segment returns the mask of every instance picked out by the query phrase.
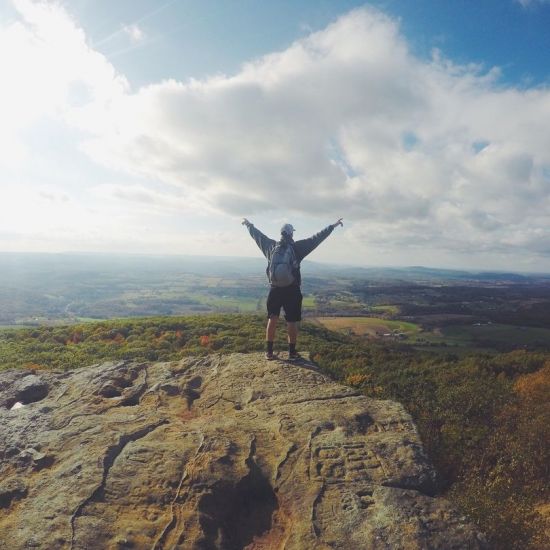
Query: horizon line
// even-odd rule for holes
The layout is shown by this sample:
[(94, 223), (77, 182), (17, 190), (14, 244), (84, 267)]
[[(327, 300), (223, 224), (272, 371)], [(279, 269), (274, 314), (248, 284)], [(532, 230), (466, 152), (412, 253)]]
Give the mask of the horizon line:
[[(54, 252), (46, 251), (10, 251), (0, 250), (0, 255), (27, 255), (60, 256), (112, 256), (170, 258), (192, 258), (237, 260), (241, 259), (262, 261), (264, 258), (257, 256), (231, 256), (176, 253), (132, 252), (97, 251), (58, 251)], [(381, 269), (409, 270), (414, 269), (420, 269), (442, 271), (448, 271), (473, 274), (478, 273), (493, 273), (502, 274), (525, 275), (550, 276), (550, 272), (544, 271), (518, 271), (511, 269), (483, 268), (471, 268), (441, 267), (422, 265), (393, 265), (389, 264), (371, 265), (360, 264), (338, 263), (308, 260), (307, 259), (303, 262), (323, 266), (338, 267), (348, 269), (362, 269), (366, 270)]]

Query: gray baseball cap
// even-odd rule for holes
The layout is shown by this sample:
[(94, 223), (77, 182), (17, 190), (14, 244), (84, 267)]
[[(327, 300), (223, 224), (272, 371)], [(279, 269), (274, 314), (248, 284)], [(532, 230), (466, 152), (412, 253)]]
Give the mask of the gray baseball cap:
[(294, 227), (290, 224), (286, 223), (288, 224), (284, 224), (281, 228), (281, 234), (285, 233), (286, 234), (291, 236), (292, 235), (294, 231)]

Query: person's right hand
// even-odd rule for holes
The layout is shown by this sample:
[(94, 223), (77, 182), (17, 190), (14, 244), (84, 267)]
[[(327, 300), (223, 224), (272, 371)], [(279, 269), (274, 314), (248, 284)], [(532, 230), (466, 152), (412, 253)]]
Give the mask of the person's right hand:
[(251, 223), (250, 221), (245, 218), (243, 218), (242, 223), (242, 225), (246, 225), (247, 227), (252, 224)]
[(342, 226), (343, 228), (343, 218), (339, 218), (338, 221), (333, 224), (333, 226), (334, 228), (338, 226)]

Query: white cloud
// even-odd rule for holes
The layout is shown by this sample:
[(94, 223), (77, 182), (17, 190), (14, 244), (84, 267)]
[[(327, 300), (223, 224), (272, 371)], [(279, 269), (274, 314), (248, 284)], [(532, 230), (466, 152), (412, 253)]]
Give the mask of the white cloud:
[[(437, 51), (429, 62), (412, 55), (396, 21), (370, 8), (352, 11), (321, 31), (312, 33), (283, 50), (246, 63), (237, 74), (183, 82), (167, 80), (131, 92), (124, 77), (101, 55), (87, 47), (84, 32), (56, 5), (16, 0), (23, 19), (2, 33), (0, 40), (22, 54), (21, 64), (0, 59), (2, 70), (9, 75), (8, 94), (16, 97), (13, 127), (52, 112), (90, 136), (81, 146), (94, 160), (114, 170), (173, 186), (177, 202), (189, 208), (200, 206), (232, 216), (310, 216), (325, 219), (342, 216), (354, 223), (347, 234), (353, 245), (395, 250), (446, 250), (465, 253), (550, 255), (547, 226), (550, 219), (550, 92), (547, 88), (519, 89), (501, 84), (498, 69), (485, 71), (477, 65), (457, 66)], [(168, 209), (171, 198), (142, 185), (129, 188), (117, 186), (102, 190), (123, 199)], [(70, 103), (75, 83), (87, 90)], [(0, 108), (11, 113), (3, 96)], [(357, 260), (357, 252), (350, 246), (349, 256)]]
[(127, 80), (116, 72), (103, 56), (87, 46), (84, 32), (57, 4), (27, 0), (13, 0), (13, 4), (21, 16), (21, 20), (0, 28), (0, 72), (2, 79), (0, 90), (0, 142), (5, 158), (15, 158), (21, 161), (26, 158), (27, 147), (21, 133), (44, 117), (59, 118), (71, 118), (75, 108), (80, 109), (84, 104), (88, 112), (100, 112), (104, 115), (107, 103), (119, 97), (127, 88)]
[(538, 5), (542, 4), (546, 4), (550, 3), (550, 0), (516, 0), (522, 7), (527, 8)]
[(85, 147), (89, 153), (109, 166), (152, 177), (185, 189), (190, 201), (201, 202), (232, 215), (252, 215), (275, 209), (327, 217), (342, 214), (356, 223), (355, 233), (372, 236), (381, 227), (380, 237), (399, 247), (420, 244), (441, 248), (496, 250), (515, 248), (540, 252), (539, 237), (531, 232), (547, 223), (550, 212), (550, 134), (546, 122), (550, 108), (550, 94), (547, 89), (520, 90), (500, 85), (498, 69), (483, 73), (478, 66), (458, 66), (438, 54), (428, 63), (411, 55), (395, 21), (374, 10), (364, 9), (347, 14), (326, 29), (297, 42), (288, 49), (250, 62), (238, 74), (185, 83), (170, 81), (148, 86), (110, 106), (110, 125)]
[(155, 189), (149, 186), (142, 184), (124, 183), (126, 184), (101, 184), (94, 187), (90, 190), (92, 196), (98, 199), (103, 205), (106, 201), (110, 203), (117, 203), (123, 205), (125, 209), (131, 209), (136, 210), (145, 215), (148, 213), (180, 213), (180, 214), (192, 211), (183, 193), (177, 189), (172, 188), (168, 191)]
[(123, 32), (129, 37), (132, 42), (137, 43), (142, 42), (145, 38), (145, 33), (139, 25), (135, 24), (132, 24), (123, 26)]

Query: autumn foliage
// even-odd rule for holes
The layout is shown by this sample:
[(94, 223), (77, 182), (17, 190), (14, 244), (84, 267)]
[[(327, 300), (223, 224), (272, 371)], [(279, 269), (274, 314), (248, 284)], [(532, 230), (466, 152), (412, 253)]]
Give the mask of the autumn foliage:
[(493, 545), (498, 549), (526, 548), (534, 549), (550, 548), (549, 520), (537, 512), (546, 508), (550, 500), (550, 397), (550, 361), (546, 361), (543, 367), (535, 372), (518, 376), (511, 385), (507, 402), (497, 411), (492, 420), (492, 429), (476, 454), (471, 457), (451, 491), (452, 495), (479, 524), (489, 526)]

